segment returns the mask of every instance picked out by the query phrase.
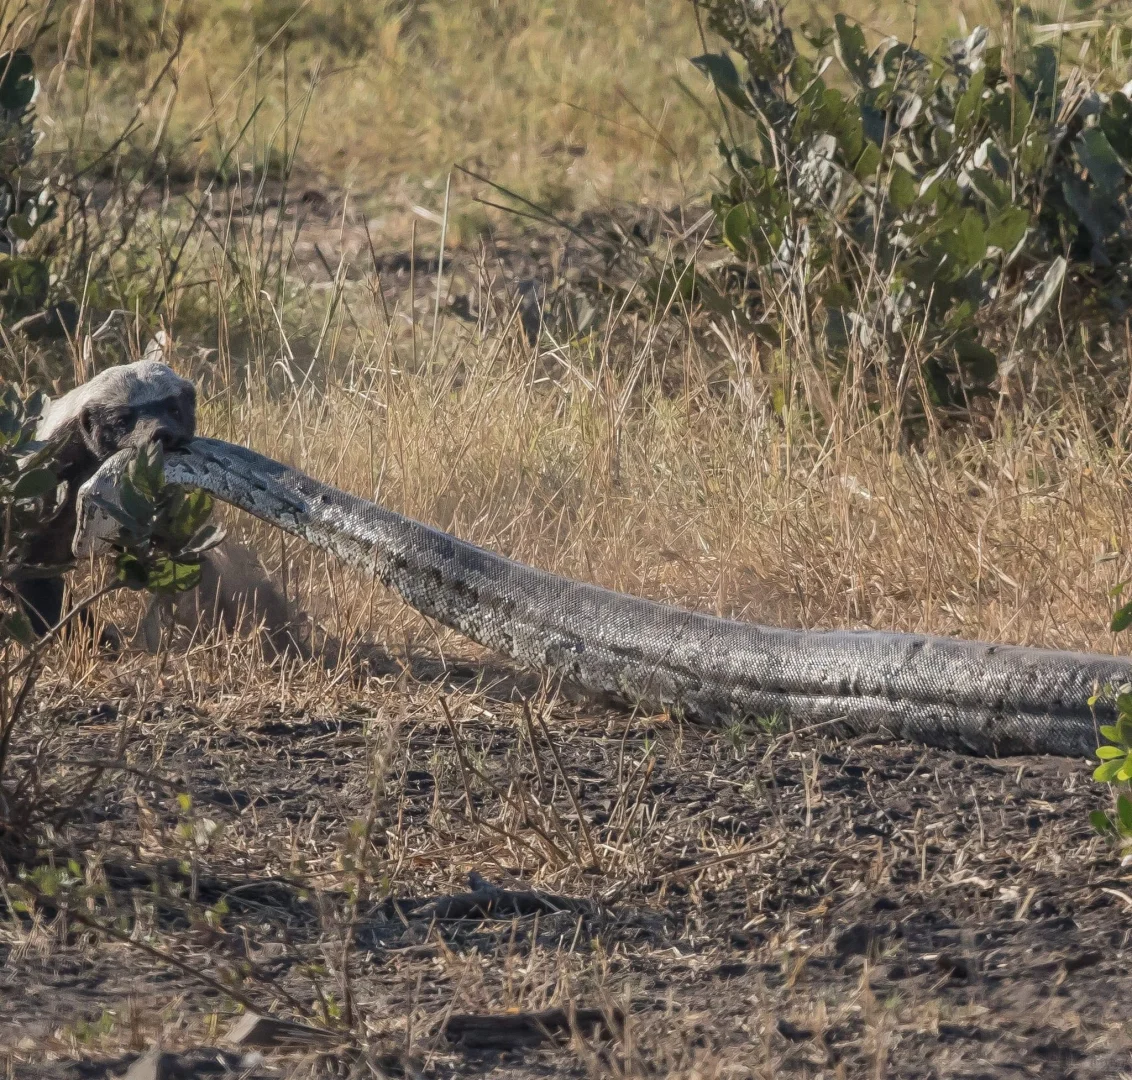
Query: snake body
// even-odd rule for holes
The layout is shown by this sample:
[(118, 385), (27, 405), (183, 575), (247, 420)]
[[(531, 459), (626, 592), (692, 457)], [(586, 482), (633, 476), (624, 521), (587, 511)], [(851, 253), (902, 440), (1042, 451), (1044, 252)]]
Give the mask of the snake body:
[[(797, 727), (830, 724), (852, 733), (887, 732), (904, 739), (984, 755), (1039, 753), (1085, 756), (1097, 745), (1096, 724), (1113, 722), (1112, 688), (1132, 682), (1132, 662), (1119, 658), (888, 632), (787, 630), (713, 617), (574, 581), (524, 565), (332, 487), (248, 449), (200, 437), (165, 459), (167, 480), (202, 489), (338, 557), (393, 589), (412, 607), (486, 647), (573, 684), (586, 693), (650, 711), (668, 710), (698, 721), (717, 724), (777, 716)], [(113, 486), (115, 464), (111, 461), (92, 482)]]

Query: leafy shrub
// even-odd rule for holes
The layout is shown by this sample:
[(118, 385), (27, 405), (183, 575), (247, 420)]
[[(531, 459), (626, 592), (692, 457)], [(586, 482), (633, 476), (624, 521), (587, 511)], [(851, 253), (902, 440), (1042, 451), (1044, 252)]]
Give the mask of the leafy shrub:
[(814, 19), (801, 28), (812, 52), (801, 52), (776, 0), (702, 0), (707, 23), (735, 51), (702, 55), (693, 61), (712, 81), (729, 121), (720, 145), (729, 176), (713, 201), (723, 241), (758, 280), (763, 334), (823, 334), (826, 351), (843, 364), (856, 355), (864, 366), (897, 370), (909, 359), (922, 370), (924, 405), (961, 410), (987, 391), (1005, 357), (987, 344), (1009, 342), (1034, 329), (1064, 291), (1075, 317), (1124, 318), (1132, 300), (1132, 92), (1119, 48), (1113, 46), (1093, 80), (1065, 58), (1065, 49), (1020, 40), (1006, 51), (980, 27), (938, 59), (892, 38), (871, 49), (861, 28), (841, 14), (830, 27)]
[(220, 542), (223, 532), (217, 527), (208, 523), (213, 504), (212, 496), (200, 490), (188, 491), (165, 482), (163, 454), (159, 444), (154, 443), (138, 452), (123, 480), (120, 492), (120, 505), (100, 504), (116, 520), (120, 531), (115, 546), (117, 553), (115, 566), (117, 581), (125, 587), (162, 594), (182, 592), (197, 587), (201, 577), (200, 557)]
[[(1115, 724), (1102, 726), (1099, 733), (1107, 741), (1096, 749), (1096, 755), (1100, 762), (1092, 775), (1097, 782), (1121, 784), (1124, 789), (1117, 792), (1114, 812), (1095, 810), (1090, 815), (1090, 821), (1100, 834), (1115, 842), (1126, 858), (1132, 855), (1132, 773), (1132, 689), (1124, 686), (1116, 696), (1117, 719)], [(1132, 625), (1132, 603), (1125, 603), (1113, 614), (1110, 627), (1113, 633), (1121, 633)], [(1113, 589), (1113, 596), (1118, 597), (1123, 593), (1126, 582)]]
[(29, 172), (36, 139), (34, 128), (34, 105), (39, 89), (31, 55), (20, 48), (0, 54), (0, 316), (7, 322), (32, 318), (43, 311), (48, 299), (51, 284), (47, 260), (31, 252), (28, 246), (42, 226), (55, 216), (57, 206), (49, 187)]

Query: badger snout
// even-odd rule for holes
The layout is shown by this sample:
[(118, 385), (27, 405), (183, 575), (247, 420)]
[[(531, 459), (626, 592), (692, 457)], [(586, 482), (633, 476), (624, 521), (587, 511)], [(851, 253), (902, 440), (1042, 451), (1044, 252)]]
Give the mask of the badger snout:
[(174, 401), (152, 411), (143, 412), (136, 416), (129, 441), (138, 447), (155, 441), (166, 451), (184, 446), (193, 438), (195, 427), (195, 411), (179, 402)]

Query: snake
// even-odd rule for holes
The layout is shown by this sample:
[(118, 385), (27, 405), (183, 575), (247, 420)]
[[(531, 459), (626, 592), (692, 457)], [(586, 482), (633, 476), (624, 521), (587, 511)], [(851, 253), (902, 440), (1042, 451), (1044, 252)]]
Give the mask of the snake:
[[(1099, 743), (1098, 726), (1116, 722), (1116, 694), (1132, 682), (1132, 661), (1120, 657), (875, 630), (820, 630), (780, 628), (722, 618), (572, 580), (505, 557), (329, 485), (245, 447), (200, 436), (164, 458), (166, 481), (204, 491), (338, 558), (361, 573), (374, 576), (416, 610), (478, 643), (585, 695), (645, 713), (670, 715), (703, 724), (785, 723), (793, 730), (822, 727), (855, 736), (889, 737), (982, 756), (1037, 754), (1090, 757)], [(80, 492), (75, 551), (80, 555), (111, 543), (114, 525), (98, 507), (112, 501), (132, 452), (124, 451), (108, 460)]]

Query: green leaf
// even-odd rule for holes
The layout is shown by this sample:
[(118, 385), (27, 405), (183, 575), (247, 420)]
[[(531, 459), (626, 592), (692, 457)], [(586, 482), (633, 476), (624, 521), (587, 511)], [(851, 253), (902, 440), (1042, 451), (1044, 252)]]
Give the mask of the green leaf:
[(173, 561), (173, 589), (178, 592), (188, 591), (197, 587), (200, 582), (202, 574), (202, 565), (198, 562)]
[(979, 168), (974, 168), (968, 171), (967, 176), (974, 187), (991, 205), (994, 209), (999, 210), (1012, 205), (1012, 194), (1009, 186), (985, 169)]
[(1027, 135), (1032, 117), (1032, 108), (1030, 102), (1019, 90), (1012, 94), (1013, 110), (1013, 121), (1011, 129), (1012, 145), (1018, 146)]
[(985, 69), (981, 69), (970, 78), (967, 87), (956, 102), (954, 114), (954, 121), (956, 132), (962, 134), (974, 125), (980, 115), (982, 102), (982, 95), (985, 85)]
[(1132, 832), (1132, 801), (1126, 795), (1122, 794), (1117, 797), (1117, 817), (1122, 831), (1128, 832)]
[(1114, 633), (1122, 632), (1130, 625), (1132, 625), (1132, 602), (1120, 607), (1113, 615), (1110, 624), (1110, 630)]
[(750, 250), (749, 242), (752, 226), (752, 219), (750, 210), (747, 204), (741, 203), (731, 208), (723, 220), (722, 233), (724, 241), (730, 249), (742, 258), (747, 258)]
[(184, 592), (195, 587), (200, 581), (201, 571), (200, 563), (183, 563), (167, 557), (158, 558), (146, 577), (145, 588), (153, 592), (164, 593)]
[(1118, 746), (1110, 745), (1102, 745), (1096, 749), (1096, 756), (1099, 760), (1106, 761), (1122, 758), (1126, 756), (1126, 752)]
[(880, 148), (872, 141), (866, 143), (862, 152), (854, 167), (854, 173), (858, 179), (863, 181), (872, 178), (876, 173), (881, 164), (882, 156)]
[(1116, 779), (1122, 782), (1126, 782), (1132, 779), (1132, 754), (1128, 754), (1116, 774)]
[(1107, 739), (1114, 743), (1118, 742), (1119, 738), (1118, 728), (1114, 725), (1105, 725), (1100, 727), (1099, 731), (1103, 738)]
[(122, 510), (131, 524), (141, 526), (149, 523), (155, 513), (156, 507), (154, 501), (146, 497), (127, 477), (120, 486), (119, 495)]
[(709, 78), (717, 90), (725, 97), (744, 111), (750, 111), (751, 104), (742, 86), (738, 72), (731, 58), (726, 54), (716, 54), (708, 53), (691, 59), (691, 63)]
[(1009, 255), (1021, 241), (1025, 235), (1030, 223), (1030, 214), (1026, 209), (1016, 206), (1007, 206), (992, 219), (986, 231), (986, 239), (988, 246), (994, 246)]
[(839, 13), (835, 17), (835, 28), (836, 32), (835, 49), (839, 60), (858, 83), (865, 87), (869, 86), (869, 56), (865, 36), (859, 25), (848, 20), (844, 15)]
[(213, 509), (213, 499), (208, 493), (198, 489), (194, 489), (181, 495), (172, 519), (170, 531), (172, 539), (186, 543), (197, 534), (206, 523)]
[(1102, 835), (1108, 835), (1115, 831), (1114, 827), (1110, 819), (1106, 813), (1100, 810), (1095, 810), (1090, 812), (1089, 817), (1090, 822), (1096, 831)]
[(808, 59), (800, 55), (795, 57), (789, 71), (788, 76), (791, 88), (797, 93), (802, 93), (814, 78), (814, 67)]
[(1027, 177), (1034, 177), (1043, 169), (1051, 152), (1051, 142), (1040, 133), (1032, 133), (1027, 136), (1022, 144), (1018, 157), (1018, 164), (1023, 175)]
[(1086, 129), (1079, 135), (1074, 144), (1078, 157), (1089, 173), (1091, 180), (1101, 191), (1110, 196), (1116, 193), (1124, 183), (1126, 175), (1124, 167), (1102, 129), (1093, 127)]
[(16, 499), (31, 499), (38, 498), (55, 490), (58, 485), (58, 481), (53, 471), (47, 468), (36, 468), (21, 474), (14, 486), (11, 496)]
[(34, 227), (23, 214), (13, 214), (7, 219), (6, 226), (7, 230), (19, 239), (25, 241), (30, 240), (36, 231)]
[(904, 169), (899, 166), (893, 166), (889, 186), (889, 197), (898, 211), (906, 211), (915, 203), (917, 196), (917, 187), (915, 179)]
[(957, 228), (953, 231), (944, 233), (940, 239), (941, 245), (963, 273), (975, 267), (984, 257), (987, 249), (987, 242), (981, 217), (975, 210), (968, 210), (962, 216)]
[(1104, 762), (1095, 769), (1093, 775), (1094, 780), (1104, 783), (1110, 782), (1115, 778), (1121, 767), (1123, 758)]
[(130, 480), (140, 493), (152, 502), (164, 489), (164, 468), (163, 453), (160, 443), (152, 442), (140, 448), (131, 465), (128, 474)]

